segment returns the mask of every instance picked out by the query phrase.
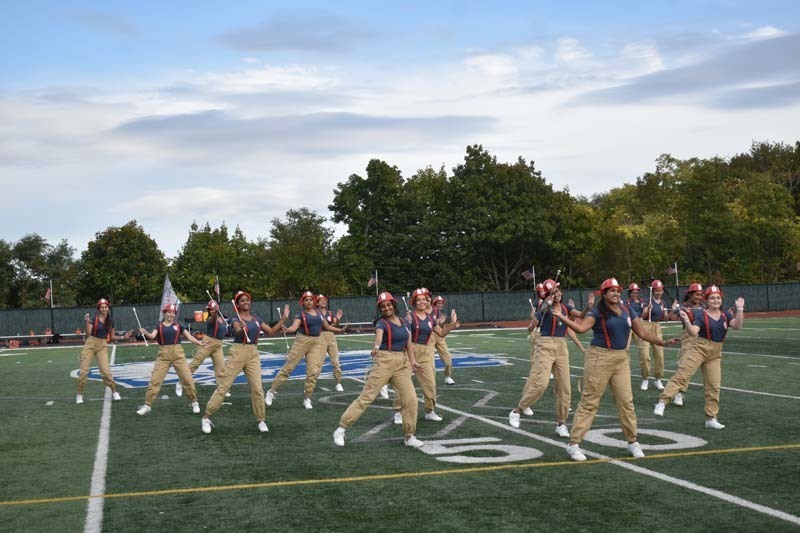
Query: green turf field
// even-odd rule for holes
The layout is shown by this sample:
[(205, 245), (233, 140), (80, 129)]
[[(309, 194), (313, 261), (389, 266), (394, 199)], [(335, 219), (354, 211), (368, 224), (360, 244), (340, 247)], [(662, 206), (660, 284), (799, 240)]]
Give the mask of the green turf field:
[[(173, 385), (165, 385), (149, 416), (139, 417), (135, 411), (144, 399), (144, 388), (120, 388), (124, 400), (111, 403), (100, 381), (89, 381), (83, 406), (74, 403), (78, 347), (0, 351), (0, 525), (2, 531), (83, 531), (88, 516), (107, 531), (384, 531), (515, 531), (556, 530), (596, 531), (691, 530), (799, 531), (800, 525), (800, 354), (800, 318), (773, 319), (747, 319), (744, 330), (731, 332), (725, 345), (720, 421), (728, 426), (722, 432), (704, 429), (702, 376), (695, 374), (683, 408), (669, 406), (663, 419), (651, 414), (658, 390), (639, 391), (637, 348), (631, 347), (633, 390), (645, 459), (632, 460), (626, 452), (611, 395), (607, 391), (591, 434), (581, 446), (590, 458), (586, 463), (569, 462), (563, 450), (567, 440), (555, 436), (553, 395), (549, 390), (517, 430), (507, 425), (507, 412), (516, 404), (530, 368), (527, 331), (516, 329), (457, 331), (447, 338), (452, 351), (463, 354), (486, 354), (505, 363), (497, 367), (456, 367), (456, 385), (445, 386), (442, 373), (437, 374), (440, 422), (419, 421), (416, 435), (427, 443), (419, 450), (402, 447), (402, 430), (391, 423), (391, 402), (379, 399), (349, 431), (345, 448), (334, 447), (331, 436), (344, 409), (360, 391), (362, 375), (345, 378), (345, 393), (335, 393), (330, 374), (319, 380), (313, 411), (302, 409), (302, 379), (287, 382), (266, 415), (270, 433), (258, 433), (246, 385), (235, 385), (232, 397), (214, 417), (215, 429), (209, 436), (200, 432), (200, 416), (191, 414), (187, 398), (175, 398)], [(115, 351), (115, 364), (153, 361), (156, 348), (121, 344)], [(369, 336), (340, 336), (341, 351), (368, 350), (372, 343)], [(581, 374), (582, 358), (572, 345), (573, 408), (580, 398), (575, 383)], [(109, 441), (105, 469), (95, 466), (99, 441), (105, 435)], [(286, 353), (282, 338), (261, 343), (264, 353)], [(676, 370), (677, 349), (667, 349), (667, 378)], [(208, 401), (214, 387), (198, 384), (201, 406)], [(111, 412), (107, 431), (100, 428), (104, 407)], [(105, 492), (92, 495), (93, 471)]]

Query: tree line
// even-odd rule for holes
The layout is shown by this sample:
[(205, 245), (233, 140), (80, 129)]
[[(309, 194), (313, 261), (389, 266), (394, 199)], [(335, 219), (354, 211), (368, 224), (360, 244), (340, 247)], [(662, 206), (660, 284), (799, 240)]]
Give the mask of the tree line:
[[(506, 291), (530, 287), (522, 273), (534, 267), (539, 279), (561, 270), (560, 280), (565, 287), (589, 287), (612, 275), (626, 282), (669, 278), (665, 270), (677, 262), (683, 284), (692, 279), (722, 284), (799, 281), (800, 273), (800, 143), (754, 142), (749, 151), (728, 159), (718, 158), (681, 160), (662, 154), (654, 168), (632, 183), (589, 198), (553, 188), (532, 161), (501, 162), (480, 145), (468, 146), (462, 163), (450, 170), (425, 167), (406, 179), (397, 167), (375, 158), (368, 163), (365, 176), (354, 174), (336, 186), (328, 218), (306, 208), (288, 210), (283, 219), (272, 219), (267, 238), (249, 241), (239, 228), (193, 223), (177, 257), (168, 259), (137, 221), (99, 231), (78, 258), (66, 239), (53, 246), (37, 234), (27, 234), (15, 242), (0, 241), (0, 308), (39, 307), (50, 305), (45, 298), (51, 279), (58, 306), (89, 305), (102, 295), (117, 303), (159, 302), (166, 272), (180, 296), (187, 301), (202, 301), (218, 279), (224, 295), (243, 288), (258, 297), (292, 297), (307, 289), (334, 295), (365, 294), (367, 281), (377, 269), (381, 288), (404, 291), (424, 284), (438, 291)], [(344, 225), (345, 235), (335, 239), (332, 223)]]

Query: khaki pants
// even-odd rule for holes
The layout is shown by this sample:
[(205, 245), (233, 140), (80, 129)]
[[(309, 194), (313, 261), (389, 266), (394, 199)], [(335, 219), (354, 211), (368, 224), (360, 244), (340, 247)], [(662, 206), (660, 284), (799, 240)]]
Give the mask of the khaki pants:
[(225, 361), (223, 351), (223, 344), (222, 340), (210, 337), (206, 337), (201, 345), (197, 350), (192, 360), (189, 364), (190, 372), (194, 374), (207, 357), (211, 357), (213, 364), (217, 384), (225, 373)]
[(619, 416), (624, 436), (629, 443), (637, 440), (637, 419), (634, 410), (630, 371), (629, 354), (627, 350), (611, 350), (591, 345), (585, 356), (584, 379), (582, 396), (574, 416), (572, 429), (570, 437), (571, 442), (580, 443), (591, 427), (604, 392), (609, 385)]
[(90, 335), (86, 340), (85, 344), (79, 356), (79, 376), (77, 384), (77, 394), (82, 394), (85, 385), (87, 381), (92, 359), (96, 357), (99, 370), (104, 384), (113, 390), (117, 390), (110, 370), (107, 347), (107, 341)]
[(211, 416), (218, 410), (237, 375), (243, 370), (249, 386), (253, 413), (258, 421), (265, 420), (266, 409), (265, 409), (260, 358), (256, 345), (234, 344), (229, 350), (228, 359), (225, 365), (225, 371), (222, 377), (218, 379), (217, 387), (206, 407), (206, 415)]
[(411, 370), (405, 352), (380, 351), (373, 359), (373, 363), (367, 375), (366, 382), (362, 391), (358, 398), (352, 402), (343, 414), (338, 425), (344, 428), (348, 428), (358, 420), (367, 408), (375, 399), (384, 385), (391, 384), (398, 395), (394, 405), (401, 413), (404, 434), (407, 438), (415, 434), (418, 410), (418, 401), (411, 377)]
[[(416, 361), (422, 368), (421, 372), (415, 373), (418, 382), (423, 393), (424, 401), (424, 408), (426, 413), (434, 411), (436, 403), (436, 391), (434, 349), (434, 345), (431, 343), (423, 345), (412, 343), (414, 350), (414, 357)], [(393, 407), (396, 411), (400, 409), (400, 400), (398, 396), (393, 403)]]
[(444, 369), (445, 377), (452, 377), (453, 372), (452, 357), (446, 341), (444, 337), (439, 337), (436, 333), (432, 333), (435, 349), (444, 365)]
[(303, 334), (298, 333), (288, 353), (287, 359), (272, 383), (271, 389), (274, 393), (287, 381), (295, 368), (301, 360), (305, 357), (306, 361), (306, 377), (304, 391), (306, 397), (310, 398), (315, 388), (317, 380), (321, 370), (324, 359), (324, 354), (320, 337), (307, 336)]
[(341, 364), (340, 366), (338, 344), (334, 333), (330, 331), (323, 331), (320, 336), (322, 347), (323, 363), (325, 354), (328, 354), (331, 364), (333, 367), (333, 376), (337, 383), (340, 383), (342, 379)]
[(551, 372), (555, 375), (556, 383), (560, 385), (553, 388), (556, 399), (556, 414), (558, 423), (563, 423), (567, 420), (571, 397), (571, 385), (569, 363), (569, 354), (565, 337), (551, 337), (543, 336), (538, 339), (536, 346), (536, 357), (525, 385), (518, 406), (520, 410), (530, 407), (541, 398), (548, 386)]
[(173, 366), (183, 387), (186, 397), (192, 402), (197, 401), (197, 396), (192, 377), (184, 352), (182, 345), (178, 344), (160, 346), (151, 377), (145, 396), (145, 404), (151, 405), (158, 395), (165, 377), (169, 371), (169, 367)]
[[(679, 368), (685, 356), (691, 349), (696, 341), (697, 337), (693, 337), (688, 334), (685, 330), (682, 331), (681, 338), (680, 349), (678, 357), (678, 366)], [(686, 393), (686, 388), (682, 388), (679, 392)]]
[[(637, 337), (637, 342), (640, 364), (641, 375), (642, 379), (647, 379), (650, 375), (650, 354), (651, 344), (643, 339)], [(664, 376), (664, 350), (662, 346), (652, 344), (654, 367), (653, 377), (661, 380)], [(643, 321), (643, 325), (646, 331), (660, 339), (663, 339), (661, 325), (657, 322), (651, 322)]]
[(700, 368), (703, 374), (705, 398), (705, 413), (708, 418), (717, 417), (719, 410), (719, 402), (721, 386), (721, 366), (722, 344), (703, 338), (696, 338), (682, 358), (677, 371), (670, 380), (659, 398), (667, 405), (679, 391), (685, 391), (692, 376)]
[(531, 350), (530, 355), (531, 365), (534, 365), (536, 343), (541, 335), (538, 328), (531, 331), (529, 335), (529, 338), (531, 346)]

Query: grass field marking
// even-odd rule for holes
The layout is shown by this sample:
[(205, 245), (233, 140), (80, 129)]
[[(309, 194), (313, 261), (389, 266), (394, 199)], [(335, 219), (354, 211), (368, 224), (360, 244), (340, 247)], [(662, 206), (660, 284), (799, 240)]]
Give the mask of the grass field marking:
[[(110, 436), (111, 400), (112, 393), (110, 388), (105, 387), (105, 393), (96, 453), (90, 488), (90, 495), (103, 495), (105, 491), (106, 475)], [(98, 533), (102, 531), (103, 506), (105, 501), (101, 498), (93, 498), (88, 501), (84, 529), (84, 533)], [(117, 345), (112, 345), (109, 365), (114, 365)]]
[(755, 353), (735, 352), (723, 350), (723, 355), (735, 355), (752, 356), (774, 358), (783, 359), (798, 360), (798, 357), (781, 355)]
[[(635, 459), (631, 457), (619, 458), (604, 457), (583, 462), (561, 461), (483, 466), (419, 472), (410, 472), (336, 478), (299, 480), (212, 486), (105, 494), (21, 500), (0, 501), (0, 507), (5, 506), (36, 505), (80, 501), (95, 499), (101, 500), (213, 492), (298, 486), (321, 484), (331, 484), (427, 477), (491, 472), (521, 469), (559, 467), (577, 467), (607, 463), (614, 464), (620, 463), (692, 456), (796, 449), (800, 449), (800, 444), (789, 444), (755, 447), (667, 453), (650, 455), (642, 459)], [(792, 518), (800, 523), (800, 517), (786, 515)]]
[[(620, 467), (691, 490), (717, 498), (729, 503), (800, 525), (800, 517), (761, 505), (727, 493), (699, 485), (695, 483), (643, 468), (634, 464), (581, 448), (584, 454)], [(565, 449), (567, 445), (564, 441), (559, 441), (520, 429), (514, 428), (506, 423), (502, 423), (482, 416), (466, 412), (440, 404), (436, 404), (438, 409), (474, 419), (496, 427)], [(787, 445), (787, 447), (800, 447), (800, 445)], [(675, 456), (681, 456), (678, 452)]]

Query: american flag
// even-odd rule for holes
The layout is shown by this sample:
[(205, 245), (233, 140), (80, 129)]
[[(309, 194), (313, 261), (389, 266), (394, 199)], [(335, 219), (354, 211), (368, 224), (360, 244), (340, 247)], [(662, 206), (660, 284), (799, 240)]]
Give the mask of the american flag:
[(215, 275), (215, 279), (214, 290), (217, 296), (217, 300), (221, 302), (220, 295), (220, 290), (219, 279), (217, 275)]
[(521, 274), (524, 279), (528, 281), (532, 280), (535, 276), (535, 271), (534, 267), (531, 267), (531, 268), (522, 272)]
[(51, 289), (48, 287), (45, 294), (42, 299), (50, 303), (51, 293)]
[(677, 271), (677, 263), (674, 263), (674, 264), (668, 267), (666, 271), (666, 272), (668, 275), (672, 275), (676, 273)]
[(377, 270), (376, 270), (368, 281), (366, 286), (370, 287), (374, 286), (377, 282), (378, 281), (378, 277)]

